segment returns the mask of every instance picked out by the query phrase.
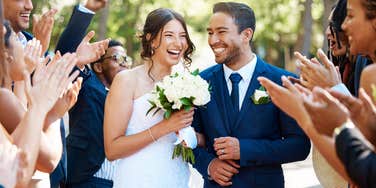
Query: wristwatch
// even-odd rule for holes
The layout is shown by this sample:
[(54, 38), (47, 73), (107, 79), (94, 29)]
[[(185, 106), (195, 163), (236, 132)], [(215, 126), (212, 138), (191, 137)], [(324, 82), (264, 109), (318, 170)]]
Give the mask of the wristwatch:
[(345, 122), (340, 126), (335, 128), (333, 132), (333, 136), (334, 138), (340, 134), (343, 130), (348, 128), (349, 129), (353, 128), (355, 127), (352, 121), (348, 120)]

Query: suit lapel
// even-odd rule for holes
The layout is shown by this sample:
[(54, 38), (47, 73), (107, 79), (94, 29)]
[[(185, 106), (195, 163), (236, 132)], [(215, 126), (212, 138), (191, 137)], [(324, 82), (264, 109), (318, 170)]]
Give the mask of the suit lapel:
[(220, 113), (219, 116), (222, 120), (225, 129), (228, 135), (230, 135), (231, 131), (230, 126), (230, 122), (234, 122), (233, 121), (230, 111), (232, 107), (230, 103), (227, 85), (225, 80), (224, 77), (223, 65), (219, 65), (218, 69), (213, 72), (214, 77), (213, 84), (213, 94), (214, 98), (217, 103), (217, 107)]
[(244, 99), (242, 105), (241, 110), (238, 115), (235, 123), (233, 127), (232, 125), (232, 130), (236, 130), (236, 129), (239, 125), (241, 119), (250, 111), (251, 107), (252, 104), (253, 106), (253, 100), (252, 102), (251, 97), (256, 89), (257, 89), (261, 86), (257, 78), (265, 73), (265, 64), (258, 56), (257, 59), (256, 66), (254, 71), (249, 85)]

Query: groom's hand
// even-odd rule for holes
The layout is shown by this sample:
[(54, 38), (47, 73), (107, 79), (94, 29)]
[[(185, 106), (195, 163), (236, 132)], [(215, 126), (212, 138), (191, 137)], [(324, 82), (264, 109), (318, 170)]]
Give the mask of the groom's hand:
[(240, 166), (237, 166), (229, 163), (229, 162), (221, 160), (217, 158), (216, 158), (210, 163), (209, 168), (209, 173), (212, 179), (216, 182), (221, 186), (228, 186), (232, 185), (231, 179), (233, 175), (239, 173), (238, 169), (236, 168)]
[(213, 146), (219, 159), (224, 160), (239, 160), (240, 158), (240, 148), (239, 141), (237, 138), (233, 137), (222, 137), (214, 139), (214, 144)]

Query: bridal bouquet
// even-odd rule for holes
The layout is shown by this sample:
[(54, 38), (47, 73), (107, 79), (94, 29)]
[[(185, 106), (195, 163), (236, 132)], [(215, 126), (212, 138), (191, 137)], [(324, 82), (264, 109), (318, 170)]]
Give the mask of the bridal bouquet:
[[(202, 106), (208, 103), (210, 100), (209, 84), (198, 75), (199, 71), (198, 70), (191, 72), (185, 71), (181, 73), (177, 73), (164, 77), (162, 81), (156, 84), (152, 91), (152, 95), (149, 101), (151, 108), (147, 112), (147, 114), (154, 110), (153, 115), (162, 109), (164, 112), (164, 118), (168, 120), (172, 113), (183, 109), (188, 111), (195, 106)], [(191, 126), (179, 130), (178, 138), (175, 145), (172, 158), (182, 156), (184, 161), (194, 163), (195, 161), (192, 149), (196, 148), (197, 142), (195, 132)], [(183, 141), (187, 144), (183, 147)]]

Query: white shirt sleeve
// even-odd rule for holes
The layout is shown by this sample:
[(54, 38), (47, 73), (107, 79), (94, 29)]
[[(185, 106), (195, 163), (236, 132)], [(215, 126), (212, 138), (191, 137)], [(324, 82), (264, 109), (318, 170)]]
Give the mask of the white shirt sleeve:
[(338, 84), (332, 87), (331, 89), (335, 91), (339, 92), (343, 94), (351, 96), (352, 95), (346, 86), (342, 83), (341, 83), (339, 84)]
[(78, 10), (84, 13), (93, 14), (94, 14), (96, 13), (90, 10), (84, 6), (80, 4), (79, 3)]

